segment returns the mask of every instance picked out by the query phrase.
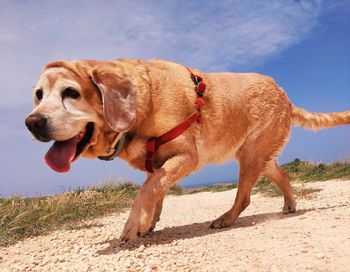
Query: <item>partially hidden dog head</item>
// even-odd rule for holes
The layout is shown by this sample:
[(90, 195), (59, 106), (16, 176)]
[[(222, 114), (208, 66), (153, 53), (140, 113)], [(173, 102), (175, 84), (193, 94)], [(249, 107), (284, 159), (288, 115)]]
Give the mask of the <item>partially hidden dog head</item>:
[(82, 156), (89, 158), (106, 155), (108, 149), (116, 134), (128, 131), (134, 124), (136, 120), (136, 91), (133, 84), (124, 73), (122, 68), (113, 62), (83, 61), (68, 62), (64, 61), (58, 61), (47, 64), (33, 90), (34, 109), (25, 120), (26, 126), (37, 140), (44, 142), (55, 141), (45, 156), (45, 160), (52, 169), (58, 172), (69, 172), (71, 162)]

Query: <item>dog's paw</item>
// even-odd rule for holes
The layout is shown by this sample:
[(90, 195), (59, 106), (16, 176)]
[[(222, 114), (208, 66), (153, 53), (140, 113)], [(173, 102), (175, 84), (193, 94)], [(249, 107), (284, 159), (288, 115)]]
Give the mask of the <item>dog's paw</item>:
[(145, 210), (139, 209), (135, 209), (135, 206), (130, 213), (129, 217), (125, 225), (122, 233), (120, 237), (121, 241), (129, 241), (137, 239), (139, 237), (143, 237), (150, 233), (152, 228), (152, 222), (153, 214), (149, 212), (148, 214)]
[(210, 228), (217, 229), (229, 227), (233, 225), (235, 221), (235, 220), (230, 213), (226, 213), (224, 214), (215, 220), (211, 223)]
[(294, 213), (296, 212), (296, 205), (295, 201), (291, 202), (285, 202), (284, 207), (283, 205), (282, 212), (283, 214)]
[(150, 233), (151, 226), (146, 224), (141, 224), (140, 221), (137, 221), (133, 222), (129, 220), (128, 220), (124, 227), (124, 229), (120, 238), (123, 241), (131, 241), (136, 239), (140, 237), (144, 237), (148, 234)]
[(144, 237), (150, 231), (143, 231), (141, 225), (136, 222), (137, 223), (133, 223), (127, 222), (125, 226), (122, 234), (119, 238), (123, 241), (131, 241), (136, 239), (139, 237)]

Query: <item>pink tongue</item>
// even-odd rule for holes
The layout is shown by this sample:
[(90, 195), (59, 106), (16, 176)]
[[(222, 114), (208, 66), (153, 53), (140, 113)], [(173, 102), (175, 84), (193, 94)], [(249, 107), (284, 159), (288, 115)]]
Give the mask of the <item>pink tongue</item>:
[(55, 141), (54, 143), (48, 151), (45, 156), (45, 160), (46, 162), (54, 171), (62, 173), (67, 172), (70, 170), (70, 165), (75, 156), (76, 150), (77, 145), (81, 139), (81, 138), (80, 134), (76, 136), (71, 138), (71, 139), (64, 141)]

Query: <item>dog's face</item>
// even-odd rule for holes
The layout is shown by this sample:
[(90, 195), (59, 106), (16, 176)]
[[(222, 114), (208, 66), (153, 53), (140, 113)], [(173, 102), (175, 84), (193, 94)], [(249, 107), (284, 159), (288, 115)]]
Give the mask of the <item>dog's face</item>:
[(67, 172), (70, 168), (70, 163), (82, 156), (89, 158), (106, 155), (112, 140), (119, 133), (129, 130), (136, 120), (135, 99), (136, 93), (132, 84), (114, 63), (101, 63), (85, 61), (87, 62), (55, 62), (47, 65), (33, 89), (34, 109), (26, 119), (26, 125), (36, 139), (44, 142), (55, 141), (45, 157), (46, 162), (57, 172)]

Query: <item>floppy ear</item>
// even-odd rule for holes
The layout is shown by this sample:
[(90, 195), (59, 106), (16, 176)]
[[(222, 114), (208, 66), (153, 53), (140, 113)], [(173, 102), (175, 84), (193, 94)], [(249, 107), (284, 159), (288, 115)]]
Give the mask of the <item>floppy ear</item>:
[(104, 117), (109, 126), (115, 131), (120, 132), (126, 132), (133, 126), (136, 120), (136, 91), (131, 81), (124, 76), (116, 74), (110, 71), (100, 71), (96, 69), (92, 72), (91, 79), (92, 81), (97, 88), (101, 95), (102, 99), (103, 111)]

